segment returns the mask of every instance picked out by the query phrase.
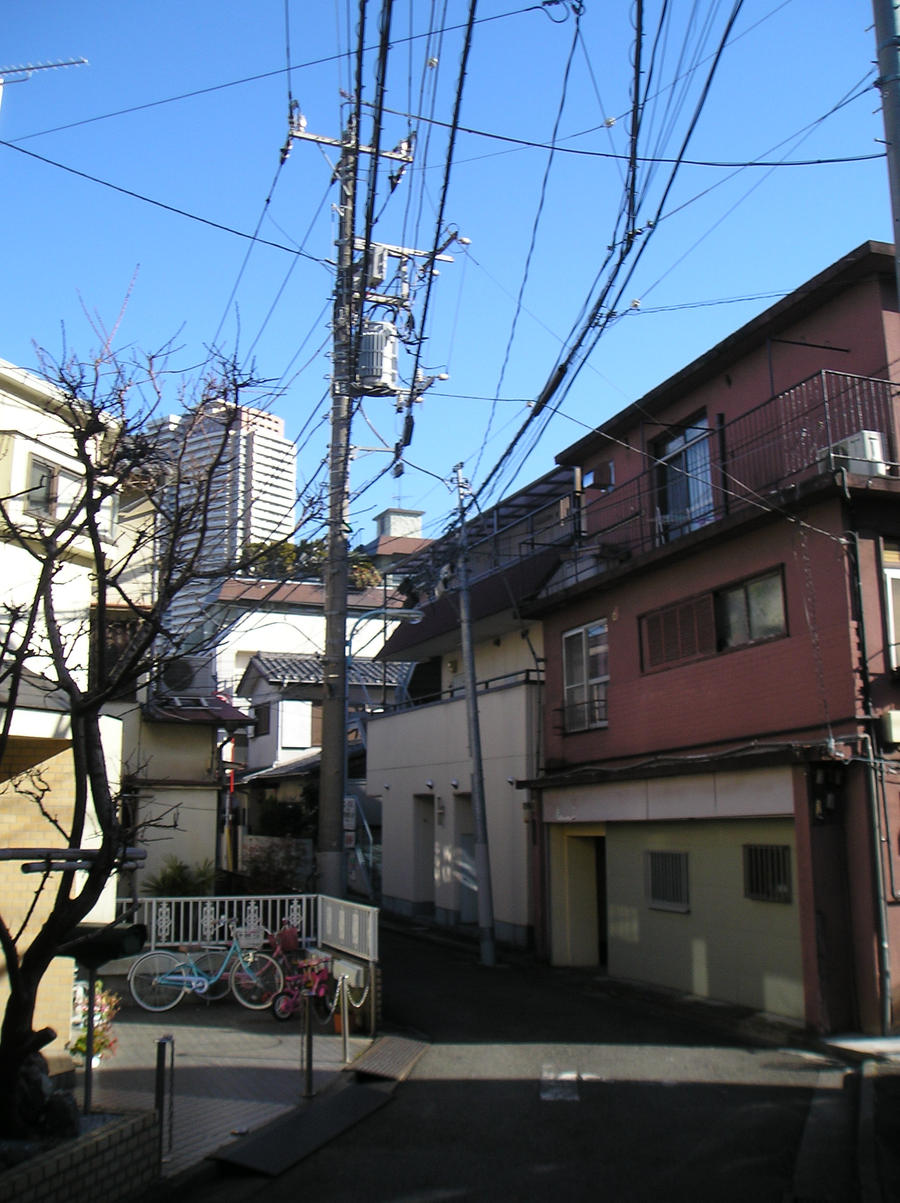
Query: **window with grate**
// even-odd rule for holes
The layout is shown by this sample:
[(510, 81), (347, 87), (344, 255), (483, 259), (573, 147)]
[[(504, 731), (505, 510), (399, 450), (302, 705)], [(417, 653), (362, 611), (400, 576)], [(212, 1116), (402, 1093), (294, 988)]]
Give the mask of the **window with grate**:
[(753, 900), (782, 903), (790, 903), (792, 899), (791, 872), (791, 848), (786, 845), (743, 845), (744, 896)]
[(651, 908), (687, 912), (690, 908), (688, 869), (688, 852), (660, 851), (652, 850), (645, 853), (645, 894)]

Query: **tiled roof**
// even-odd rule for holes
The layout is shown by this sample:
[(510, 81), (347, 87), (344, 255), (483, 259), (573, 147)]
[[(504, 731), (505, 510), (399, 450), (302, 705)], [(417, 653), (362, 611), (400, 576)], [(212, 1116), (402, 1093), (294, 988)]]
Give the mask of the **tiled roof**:
[(152, 721), (187, 724), (212, 724), (220, 726), (250, 726), (254, 721), (251, 716), (235, 707), (225, 699), (214, 696), (202, 696), (194, 697), (183, 695), (157, 698), (146, 705), (144, 712), (146, 718)]
[[(323, 679), (323, 662), (321, 658), (288, 653), (258, 653), (251, 661), (250, 667), (255, 668), (265, 680), (272, 684), (320, 684)], [(404, 663), (384, 663), (362, 658), (353, 658), (347, 660), (347, 675), (349, 683), (376, 686), (386, 684), (392, 686), (403, 684), (406, 679), (408, 666)]]

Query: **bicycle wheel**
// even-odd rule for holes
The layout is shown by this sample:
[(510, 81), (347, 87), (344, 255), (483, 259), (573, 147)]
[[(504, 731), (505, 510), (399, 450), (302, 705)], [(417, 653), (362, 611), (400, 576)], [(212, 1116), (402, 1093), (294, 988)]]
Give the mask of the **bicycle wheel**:
[(284, 983), (282, 970), (275, 960), (267, 954), (256, 950), (243, 952), (242, 958), (235, 963), (230, 974), (230, 984), (232, 992), (239, 1003), (251, 1009), (263, 1009), (270, 1005), (275, 995), (281, 991)]
[[(164, 951), (154, 951), (144, 955), (133, 965), (129, 978), (129, 985), (134, 1000), (142, 1007), (150, 1011), (163, 1011), (174, 1007), (180, 1000), (185, 992), (185, 985), (179, 978), (180, 961), (174, 954)], [(169, 980), (160, 980), (167, 975)]]
[(227, 956), (226, 950), (216, 949), (211, 949), (196, 954), (193, 959), (196, 967), (202, 974), (210, 979), (206, 991), (196, 991), (200, 997), (211, 1001), (222, 999), (228, 994), (230, 986), (228, 973), (223, 973), (216, 978)]
[(294, 999), (293, 994), (287, 991), (281, 991), (275, 995), (272, 1004), (273, 1016), (280, 1021), (286, 1021), (292, 1018), (294, 1011)]
[(312, 1006), (313, 1015), (319, 1024), (323, 1026), (330, 1023), (336, 1007), (337, 983), (334, 978), (330, 977), (316, 989), (310, 999)]

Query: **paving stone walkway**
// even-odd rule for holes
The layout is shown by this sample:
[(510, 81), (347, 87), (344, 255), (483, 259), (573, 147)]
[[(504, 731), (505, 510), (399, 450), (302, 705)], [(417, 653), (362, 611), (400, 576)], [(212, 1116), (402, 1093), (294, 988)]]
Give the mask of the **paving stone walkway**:
[[(118, 1044), (115, 1054), (91, 1072), (91, 1113), (121, 1113), (154, 1109), (156, 1097), (158, 1059), (162, 1058), (165, 1095), (163, 1114), (163, 1176), (170, 1178), (186, 1172), (220, 1148), (293, 1109), (307, 1098), (309, 1079), (306, 1066), (304, 1029), (300, 1016), (281, 1023), (268, 1011), (251, 1011), (227, 999), (213, 1004), (189, 997), (170, 1012), (150, 1013), (125, 1005), (114, 1022)], [(314, 1101), (341, 1077), (344, 1064), (344, 1038), (313, 1023), (312, 1097)], [(347, 1057), (352, 1061), (369, 1047), (370, 1038), (354, 1035), (347, 1037)], [(75, 1094), (80, 1106), (84, 1103), (84, 1072), (79, 1070)]]

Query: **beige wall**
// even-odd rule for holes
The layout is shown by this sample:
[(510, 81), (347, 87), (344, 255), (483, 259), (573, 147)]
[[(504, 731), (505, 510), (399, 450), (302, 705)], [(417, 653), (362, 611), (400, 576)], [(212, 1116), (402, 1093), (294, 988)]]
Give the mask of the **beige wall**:
[[(706, 997), (731, 1001), (767, 1012), (803, 1019), (804, 1001), (793, 821), (767, 820), (754, 822), (709, 822), (648, 827), (629, 825), (615, 828), (607, 843), (610, 972), (621, 977), (651, 979), (661, 984)], [(793, 900), (788, 904), (754, 901), (743, 897), (742, 844), (789, 844), (792, 849)], [(644, 895), (644, 850), (687, 851), (689, 858), (690, 908), (688, 914), (651, 909)]]
[[(608, 970), (610, 975), (646, 982), (800, 1020), (805, 1017), (796, 857), (793, 820), (772, 818), (655, 823), (607, 823), (605, 829), (608, 918)], [(597, 891), (592, 842), (602, 828), (576, 824), (550, 828), (551, 916), (552, 959), (555, 964), (590, 964), (597, 960)], [(792, 850), (792, 901), (787, 904), (755, 901), (744, 898), (742, 848), (744, 843), (789, 845)], [(645, 895), (644, 854), (653, 849), (688, 853), (690, 909), (686, 912), (653, 909)]]
[[(7, 849), (62, 846), (61, 836), (41, 814), (31, 791), (33, 782), (39, 781), (49, 791), (45, 796), (45, 808), (65, 822), (74, 801), (71, 749), (68, 745), (49, 752), (43, 741), (13, 740), (3, 766), (3, 774), (31, 767), (31, 777), (9, 778), (0, 782), (0, 846)], [(60, 1053), (68, 1039), (75, 965), (71, 958), (59, 957), (52, 964), (42, 980), (38, 995), (34, 1024), (36, 1029), (49, 1025), (57, 1034), (57, 1039), (45, 1052)], [(16, 932), (28, 913), (41, 880), (40, 875), (22, 873), (20, 861), (0, 861), (0, 896), (4, 920), (11, 931)], [(41, 895), (19, 943), (24, 949), (49, 912), (56, 883), (55, 876), (50, 888)], [(115, 883), (112, 879), (101, 901), (88, 917), (87, 922), (108, 922), (114, 917)], [(4, 964), (0, 958), (0, 1013), (5, 1007), (9, 989)], [(108, 724), (104, 734), (113, 745), (107, 750), (111, 761), (116, 755), (115, 738), (117, 724)], [(88, 848), (95, 840), (96, 834), (88, 820), (84, 844)], [(44, 759), (35, 761), (35, 752), (46, 754)]]
[[(471, 769), (465, 700), (461, 698), (370, 719), (367, 736), (367, 791), (382, 799), (383, 891), (385, 898), (404, 900), (414, 912), (432, 904), (437, 910), (457, 913), (465, 904), (465, 870), (469, 858), (467, 837), (474, 831), (471, 806)], [(531, 921), (530, 852), (523, 805), (525, 795), (509, 783), (530, 773), (537, 689), (519, 685), (478, 694), (494, 912), (496, 923), (523, 930)]]

